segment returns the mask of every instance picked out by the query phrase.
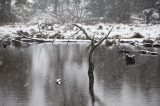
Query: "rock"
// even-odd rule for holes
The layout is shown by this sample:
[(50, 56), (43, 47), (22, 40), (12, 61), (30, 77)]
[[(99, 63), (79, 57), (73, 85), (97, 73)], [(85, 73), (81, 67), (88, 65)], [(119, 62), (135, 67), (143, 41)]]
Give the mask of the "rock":
[(100, 25), (98, 28), (98, 30), (102, 30), (103, 28), (104, 27)]
[(134, 41), (128, 41), (120, 40), (117, 42), (122, 43), (129, 43), (129, 44)]
[(153, 44), (153, 47), (160, 48), (160, 44)]
[(149, 52), (150, 55), (157, 56), (160, 54), (156, 52)]
[(151, 43), (144, 43), (144, 47), (153, 47), (153, 44)]
[(141, 50), (137, 53), (145, 54), (149, 54), (149, 51), (145, 50)]
[(103, 32), (101, 32), (101, 35), (105, 35), (105, 33)]
[(147, 39), (143, 40), (143, 43), (148, 43), (153, 44), (154, 42), (154, 41), (150, 39)]

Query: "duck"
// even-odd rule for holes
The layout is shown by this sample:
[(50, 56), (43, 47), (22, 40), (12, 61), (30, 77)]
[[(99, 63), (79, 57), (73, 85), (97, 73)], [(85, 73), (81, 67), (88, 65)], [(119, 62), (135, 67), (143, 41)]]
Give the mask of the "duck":
[(60, 79), (56, 79), (56, 81), (55, 81), (57, 85), (61, 85), (62, 84), (62, 80)]

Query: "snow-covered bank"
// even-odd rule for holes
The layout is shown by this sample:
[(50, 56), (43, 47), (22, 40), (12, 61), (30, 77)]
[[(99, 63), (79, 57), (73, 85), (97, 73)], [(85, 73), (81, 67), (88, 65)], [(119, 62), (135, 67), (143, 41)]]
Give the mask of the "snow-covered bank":
[[(82, 27), (86, 29), (89, 35), (95, 36), (97, 37), (101, 37), (106, 34), (107, 34), (109, 30), (110, 30), (112, 26), (114, 26), (114, 30), (112, 32), (109, 37), (112, 37), (116, 35), (120, 35), (123, 38), (131, 38), (135, 33), (139, 33), (145, 37), (143, 38), (155, 38), (160, 37), (160, 25), (154, 25), (138, 24), (127, 24), (129, 25), (125, 24), (99, 24), (95, 25), (82, 25)], [(102, 29), (98, 29), (99, 26), (102, 26)]]
[[(80, 26), (85, 29), (89, 36), (93, 37), (94, 36), (96, 38), (100, 38), (106, 35), (111, 28), (112, 27), (114, 26), (114, 28), (112, 32), (109, 37), (114, 37), (112, 36), (118, 35), (122, 38), (127, 38), (127, 39), (132, 37), (135, 33), (139, 33), (145, 37), (143, 38), (155, 38), (160, 37), (160, 26), (159, 24), (155, 25), (137, 24), (120, 24), (100, 23), (98, 24), (93, 25), (77, 24)], [(67, 39), (81, 39), (85, 38), (85, 36), (82, 31), (79, 31), (79, 29), (75, 27), (74, 28), (71, 24), (61, 25), (56, 24), (52, 26), (50, 26), (47, 28), (42, 30), (42, 28), (40, 31), (47, 37), (52, 36), (57, 33), (59, 33)], [(32, 35), (36, 32), (38, 32), (39, 31), (38, 25), (34, 24), (35, 25), (14, 24), (16, 25), (10, 25), (0, 26), (0, 36), (10, 35), (11, 36), (16, 36), (17, 31), (21, 30), (25, 32), (27, 32)], [(49, 27), (52, 27), (52, 30), (49, 29)]]

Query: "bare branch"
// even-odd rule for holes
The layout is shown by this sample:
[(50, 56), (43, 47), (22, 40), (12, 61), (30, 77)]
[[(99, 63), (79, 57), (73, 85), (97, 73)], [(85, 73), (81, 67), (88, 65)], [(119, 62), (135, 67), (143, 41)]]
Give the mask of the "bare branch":
[(78, 30), (77, 32), (71, 35), (71, 37), (73, 37), (81, 31), (82, 30)]
[(31, 40), (41, 43), (46, 42), (42, 39), (40, 39), (28, 37), (19, 31), (17, 31), (17, 33), (18, 35)]
[(114, 27), (113, 26), (105, 37), (100, 39), (95, 46), (97, 47), (98, 46), (106, 39), (107, 39), (110, 34), (112, 31)]
[[(77, 27), (84, 33), (88, 40), (92, 40), (91, 36), (90, 38), (89, 36), (85, 30), (83, 30), (85, 29), (81, 27), (76, 24), (74, 24), (72, 25)], [(94, 39), (94, 41), (95, 41), (95, 40)], [(96, 42), (97, 42), (97, 41), (96, 40)]]

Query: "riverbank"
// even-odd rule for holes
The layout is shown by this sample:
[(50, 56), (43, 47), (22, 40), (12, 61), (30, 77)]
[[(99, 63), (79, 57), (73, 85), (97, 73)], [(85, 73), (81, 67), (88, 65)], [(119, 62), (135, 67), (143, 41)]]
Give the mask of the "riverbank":
[[(11, 43), (17, 46), (26, 45), (28, 46), (33, 42), (41, 43), (50, 42), (90, 42), (92, 38), (97, 41), (102, 38), (106, 36), (113, 26), (113, 31), (109, 34), (108, 38), (109, 40), (104, 43), (107, 46), (112, 46), (116, 44), (116, 45), (120, 43), (128, 43), (134, 46), (139, 45), (146, 47), (160, 47), (160, 26), (159, 24), (155, 25), (137, 24), (120, 24), (100, 23), (92, 25), (79, 24), (75, 24), (79, 26), (80, 27), (76, 27), (75, 25), (69, 23), (64, 25), (47, 23), (38, 22), (36, 23), (29, 23), (25, 24), (19, 23), (12, 25), (10, 25), (0, 26), (0, 46), (5, 48), (6, 46), (11, 44)], [(88, 35), (89, 37), (86, 36)]]
[[(143, 39), (144, 37), (145, 39), (150, 38), (159, 38), (160, 36), (160, 25), (155, 25), (137, 24), (121, 24), (100, 23), (98, 24), (90, 25), (80, 24), (77, 25), (81, 26), (87, 32), (89, 36), (97, 38), (100, 38), (106, 35), (111, 28), (112, 27), (114, 26), (114, 28), (112, 32), (109, 37), (113, 38), (115, 36), (120, 38), (127, 39), (131, 38), (137, 33), (141, 34)], [(79, 29), (71, 25), (72, 24), (60, 25), (56, 24), (52, 25), (48, 23), (40, 23), (39, 25), (35, 23), (29, 24), (20, 24), (21, 23), (17, 24), (11, 25), (0, 26), (0, 36), (5, 36), (7, 35), (12, 36), (16, 36), (18, 31), (23, 30), (21, 31), (26, 32), (29, 34), (34, 37), (38, 37), (34, 35), (39, 32), (40, 32), (45, 36), (43, 37), (50, 38), (55, 34), (58, 33), (62, 35), (64, 39), (85, 39), (85, 36), (82, 31), (79, 31)]]

